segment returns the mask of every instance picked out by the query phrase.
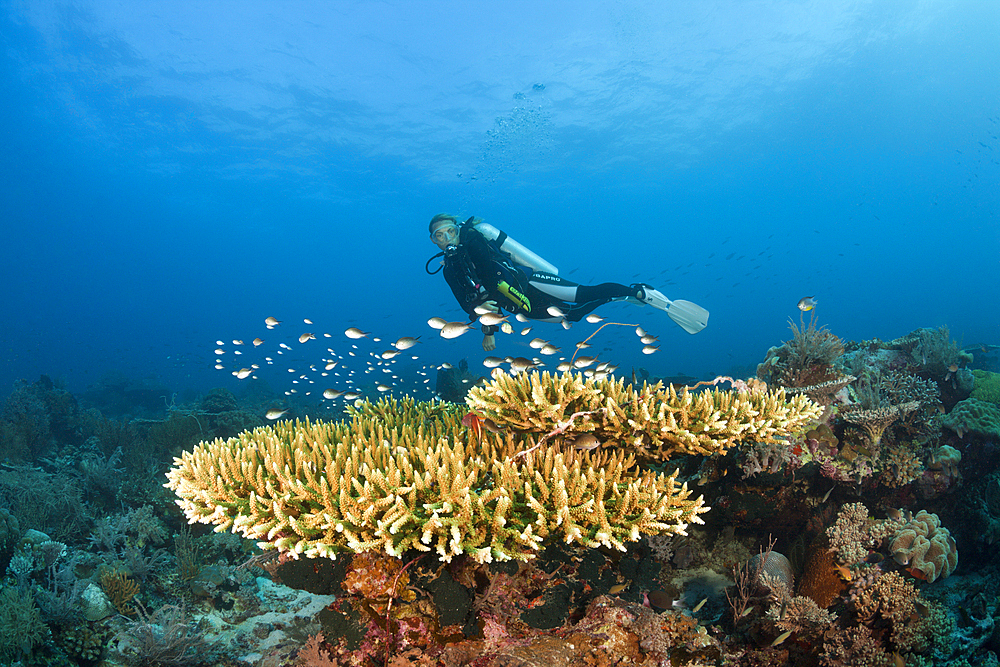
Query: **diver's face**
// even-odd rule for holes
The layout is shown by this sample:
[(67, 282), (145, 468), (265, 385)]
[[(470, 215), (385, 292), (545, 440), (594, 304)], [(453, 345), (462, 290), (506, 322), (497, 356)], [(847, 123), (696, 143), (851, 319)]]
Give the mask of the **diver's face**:
[(441, 250), (445, 250), (450, 245), (457, 245), (459, 240), (459, 231), (457, 226), (453, 222), (445, 221), (437, 225), (431, 235), (431, 239)]

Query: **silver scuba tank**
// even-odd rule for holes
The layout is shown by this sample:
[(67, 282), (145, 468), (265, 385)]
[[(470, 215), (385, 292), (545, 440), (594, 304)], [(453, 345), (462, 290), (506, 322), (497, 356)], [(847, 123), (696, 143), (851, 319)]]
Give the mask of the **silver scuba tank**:
[[(500, 250), (510, 255), (513, 260), (518, 264), (529, 267), (535, 271), (558, 275), (558, 269), (535, 253), (507, 235), (500, 247)], [(496, 227), (484, 222), (475, 223), (475, 229), (481, 233), (487, 240), (494, 241), (500, 237), (501, 233)]]

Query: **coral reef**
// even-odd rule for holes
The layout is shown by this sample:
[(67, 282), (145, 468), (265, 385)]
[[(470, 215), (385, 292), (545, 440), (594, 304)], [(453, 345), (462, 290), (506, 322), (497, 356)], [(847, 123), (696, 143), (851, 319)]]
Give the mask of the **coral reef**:
[[(630, 382), (611, 378), (607, 368), (588, 376), (531, 372), (484, 381), (461, 367), (449, 375), (458, 404), (387, 399), (346, 404), (341, 422), (316, 422), (310, 415), (331, 412), (307, 392), (280, 399), (260, 380), (235, 396), (227, 389), (173, 395), (147, 382), (111, 378), (80, 398), (108, 409), (79, 412), (75, 398), (50, 379), (18, 383), (0, 418), (0, 438), (11, 459), (0, 467), (0, 564), (6, 573), (0, 593), (0, 660), (3, 664), (119, 664), (392, 665), (730, 665), (734, 667), (846, 665), (996, 665), (1000, 590), (996, 544), (1000, 539), (1000, 419), (992, 391), (997, 377), (949, 340), (946, 329), (924, 329), (894, 341), (843, 342), (811, 319), (759, 366), (763, 382), (674, 376), (654, 385), (640, 368)], [(279, 406), (303, 421), (263, 422), (263, 411)], [(161, 480), (167, 454), (177, 454), (168, 480)]]
[(974, 387), (970, 395), (970, 398), (996, 404), (1000, 404), (1000, 373), (974, 369), (972, 372), (975, 379)]
[(828, 542), (822, 539), (813, 545), (805, 565), (799, 586), (798, 593), (811, 599), (822, 609), (828, 609), (833, 603), (847, 588), (844, 567), (838, 563), (837, 552), (829, 547)]
[(943, 425), (956, 433), (960, 438), (969, 433), (992, 438), (1000, 438), (1000, 407), (996, 404), (974, 398), (968, 398), (958, 403), (944, 418)]
[(0, 413), (0, 441), (8, 455), (16, 461), (31, 459), (47, 452), (52, 443), (51, 417), (37, 385), (32, 385), (24, 381), (19, 381), (5, 402)]
[(786, 400), (785, 392), (760, 389), (692, 392), (685, 387), (678, 392), (673, 385), (668, 386), (643, 384), (638, 391), (623, 381), (585, 379), (575, 374), (551, 375), (547, 373), (499, 374), (486, 386), (472, 388), (467, 399), (470, 408), (501, 428), (568, 438), (590, 433), (604, 446), (624, 447), (641, 461), (662, 461), (676, 455), (722, 453), (740, 443), (769, 442), (795, 433), (820, 416), (822, 408), (803, 395)]
[(865, 410), (856, 410), (842, 413), (843, 420), (862, 428), (867, 435), (871, 451), (879, 452), (882, 437), (888, 427), (897, 420), (902, 418), (919, 408), (921, 403), (914, 401), (907, 403)]
[(838, 515), (835, 524), (826, 530), (831, 548), (835, 552), (840, 563), (849, 566), (855, 566), (864, 561), (870, 551), (875, 550), (881, 541), (896, 532), (898, 524), (891, 520), (877, 520), (869, 517), (868, 510), (863, 503), (851, 503), (843, 506)]
[(44, 641), (49, 632), (30, 593), (19, 588), (7, 586), (0, 590), (0, 658), (13, 659), (19, 656), (27, 656), (35, 646)]
[(890, 551), (897, 563), (908, 566), (908, 572), (914, 577), (933, 583), (940, 577), (948, 577), (958, 565), (958, 555), (957, 544), (947, 529), (942, 527), (938, 516), (921, 510), (897, 531), (891, 540)]
[(769, 349), (764, 362), (757, 367), (757, 377), (768, 383), (782, 387), (795, 388), (823, 405), (828, 405), (832, 400), (833, 395), (849, 381), (834, 365), (844, 351), (844, 343), (824, 326), (816, 327), (815, 312), (807, 325), (802, 321), (800, 327), (789, 321), (793, 337), (781, 346)]
[[(225, 441), (204, 442), (175, 460), (167, 486), (175, 491), (189, 521), (216, 524), (219, 531), (231, 528), (269, 548), (298, 555), (335, 557), (336, 552), (382, 550), (396, 556), (411, 548), (436, 552), (443, 561), (466, 552), (479, 561), (531, 558), (544, 540), (554, 536), (592, 546), (601, 545), (623, 550), (625, 541), (637, 540), (641, 534), (680, 533), (708, 509), (671, 475), (630, 472), (635, 460), (623, 453), (548, 449), (519, 456), (535, 442), (518, 435), (488, 433), (477, 439), (460, 421), (460, 410), (437, 403), (418, 403), (406, 398), (355, 411), (349, 423), (280, 422)], [(392, 413), (392, 421), (376, 415)]]

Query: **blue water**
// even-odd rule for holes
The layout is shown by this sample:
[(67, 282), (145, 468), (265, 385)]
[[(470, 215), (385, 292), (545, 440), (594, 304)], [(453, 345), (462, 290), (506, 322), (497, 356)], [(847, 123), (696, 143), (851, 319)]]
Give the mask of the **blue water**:
[[(787, 339), (800, 297), (816, 295), (819, 322), (844, 339), (892, 339), (919, 327), (947, 325), (961, 345), (1000, 343), (1000, 4), (993, 2), (511, 2), (403, 2), (229, 2), (111, 3), (89, 2), (4, 2), (0, 8), (0, 115), (0, 271), (3, 325), (0, 329), (0, 390), (46, 373), (78, 391), (114, 373), (178, 391), (242, 386), (230, 372), (251, 359), (274, 390), (287, 390), (307, 366), (339, 354), (357, 370), (398, 336), (423, 336), (395, 383), (420, 383), (419, 366), (466, 358), (475, 370), (484, 356), (477, 333), (445, 341), (425, 323), (430, 316), (464, 319), (442, 278), (424, 273), (424, 263), (437, 249), (428, 241), (427, 221), (438, 212), (481, 216), (559, 267), (561, 274), (580, 282), (647, 282), (712, 311), (708, 329), (690, 336), (655, 309), (613, 303), (597, 311), (610, 320), (640, 325), (660, 337), (661, 351), (645, 357), (631, 328), (607, 327), (592, 341), (603, 360), (661, 375), (750, 375), (769, 347)], [(538, 323), (530, 336), (499, 337), (500, 354), (533, 355), (525, 342), (536, 333), (568, 349), (597, 328), (582, 322), (569, 331)], [(354, 343), (342, 334), (351, 325), (383, 339)], [(261, 360), (282, 341), (292, 348), (271, 367)], [(222, 371), (215, 369), (217, 340), (225, 342)], [(233, 339), (245, 341), (243, 359), (235, 360)], [(268, 315), (284, 321), (279, 329), (265, 330)], [(320, 338), (298, 344), (305, 330)]]

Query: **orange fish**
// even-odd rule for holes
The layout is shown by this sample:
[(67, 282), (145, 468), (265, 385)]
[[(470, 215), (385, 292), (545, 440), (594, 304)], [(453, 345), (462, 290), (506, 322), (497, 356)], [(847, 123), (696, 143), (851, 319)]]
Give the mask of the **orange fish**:
[(481, 440), (483, 428), (483, 419), (474, 413), (470, 412), (464, 416), (462, 420), (462, 424), (468, 427), (476, 436), (477, 440)]

